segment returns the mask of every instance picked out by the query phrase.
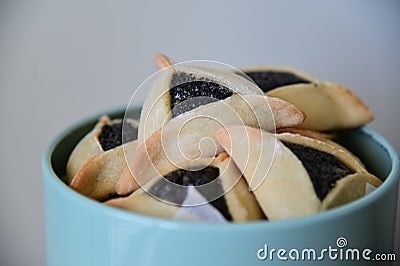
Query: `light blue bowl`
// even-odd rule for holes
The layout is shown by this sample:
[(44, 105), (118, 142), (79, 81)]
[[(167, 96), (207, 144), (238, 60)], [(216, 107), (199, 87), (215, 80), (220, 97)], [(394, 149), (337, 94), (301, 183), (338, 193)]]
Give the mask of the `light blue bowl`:
[[(47, 244), (47, 266), (90, 266), (116, 265), (120, 266), (147, 265), (273, 265), (320, 265), (321, 263), (329, 265), (366, 265), (361, 253), (372, 259), (376, 253), (393, 253), (399, 174), (399, 159), (394, 149), (381, 135), (367, 128), (339, 133), (338, 141), (354, 152), (375, 175), (385, 181), (377, 190), (361, 199), (341, 207), (314, 216), (277, 222), (255, 222), (243, 224), (213, 224), (177, 221), (144, 216), (109, 207), (81, 195), (72, 190), (62, 181), (68, 156), (76, 144), (93, 126), (100, 115), (96, 115), (67, 129), (54, 139), (45, 152), (42, 161), (44, 192), (46, 240)], [(106, 113), (113, 117), (122, 117), (123, 109)], [(357, 254), (356, 248), (361, 260), (352, 259), (351, 253)], [(277, 250), (271, 256), (271, 249)], [(136, 114), (141, 113), (138, 107)], [(298, 255), (300, 260), (294, 260)]]

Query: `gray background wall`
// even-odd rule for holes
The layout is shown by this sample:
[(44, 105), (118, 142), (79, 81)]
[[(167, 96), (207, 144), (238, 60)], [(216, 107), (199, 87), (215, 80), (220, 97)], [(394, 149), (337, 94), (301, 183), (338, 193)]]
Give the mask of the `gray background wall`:
[(134, 89), (147, 77), (154, 72), (153, 56), (160, 51), (179, 61), (194, 59), (211, 59), (242, 67), (258, 64), (290, 65), (307, 71), (323, 79), (345, 84), (363, 99), (377, 116), (371, 126), (387, 137), (399, 151), (400, 139), (398, 135), (399, 116), (400, 22), (400, 1), (216, 1), (206, 0), (190, 3), (186, 1), (86, 1), (0, 1), (0, 116), (1, 122), (0, 159), (0, 265), (45, 265), (45, 252), (40, 157), (47, 144), (61, 130), (85, 116), (115, 107), (126, 105)]

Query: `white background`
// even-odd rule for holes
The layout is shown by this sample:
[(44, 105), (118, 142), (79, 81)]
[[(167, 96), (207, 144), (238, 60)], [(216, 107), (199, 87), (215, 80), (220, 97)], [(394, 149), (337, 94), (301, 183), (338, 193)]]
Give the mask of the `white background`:
[(126, 105), (134, 89), (155, 70), (152, 56), (161, 51), (180, 61), (199, 59), (217, 60), (237, 67), (246, 67), (258, 64), (290, 65), (304, 70), (320, 78), (345, 84), (363, 99), (377, 116), (371, 127), (382, 133), (400, 151), (400, 140), (398, 132), (400, 119), (399, 97), (400, 41), (400, 1), (216, 1), (206, 0), (190, 3), (186, 1), (83, 1), (0, 1), (0, 116), (1, 121), (0, 156), (0, 266), (45, 265), (44, 217), (40, 163), (41, 155), (49, 141), (59, 132), (73, 123), (87, 116), (107, 109)]

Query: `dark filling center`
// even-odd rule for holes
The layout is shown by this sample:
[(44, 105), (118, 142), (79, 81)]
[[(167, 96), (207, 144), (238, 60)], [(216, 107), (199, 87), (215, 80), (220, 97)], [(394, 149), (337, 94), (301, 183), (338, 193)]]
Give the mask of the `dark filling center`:
[(310, 177), (313, 184), (315, 190), (320, 200), (323, 200), (328, 193), (336, 185), (336, 181), (350, 174), (355, 173), (347, 167), (347, 166), (330, 154), (308, 147), (297, 144), (290, 143), (284, 142), (284, 145), (290, 149), (300, 160), (307, 171)]
[(306, 80), (295, 75), (291, 73), (286, 72), (268, 71), (262, 71), (258, 72), (245, 72), (260, 88), (263, 92), (267, 92), (273, 89), (284, 86), (289, 85), (304, 83), (311, 83), (310, 81)]
[[(111, 125), (104, 125), (101, 130), (101, 132), (98, 137), (98, 139), (100, 143), (103, 150), (106, 151), (114, 148), (123, 144), (122, 141), (122, 133), (123, 123), (121, 122), (122, 123), (117, 123), (110, 126)], [(129, 124), (125, 124), (124, 129), (124, 143), (137, 139), (137, 128), (135, 128)]]
[(232, 91), (227, 88), (223, 86), (208, 80), (204, 79), (197, 79), (191, 74), (181, 73), (177, 73), (173, 75), (170, 86), (171, 86), (169, 92), (171, 97), (171, 101), (172, 117), (175, 117), (179, 115), (203, 105), (210, 103), (215, 101), (224, 99), (232, 95)]
[[(193, 185), (208, 201), (215, 194), (223, 195), (223, 189), (221, 183), (211, 186), (207, 190), (203, 187), (197, 187), (208, 183), (219, 177), (219, 169), (214, 167), (209, 166), (200, 170), (192, 171), (181, 169), (172, 172), (168, 174), (151, 188), (149, 192), (153, 195), (169, 202), (178, 204), (182, 204), (186, 197), (186, 193), (182, 193), (181, 190), (177, 190), (174, 185), (170, 183), (171, 182), (179, 185), (186, 186)], [(210, 202), (215, 208), (219, 210), (226, 220), (233, 221), (230, 213), (224, 196), (222, 196), (217, 199), (210, 201)]]

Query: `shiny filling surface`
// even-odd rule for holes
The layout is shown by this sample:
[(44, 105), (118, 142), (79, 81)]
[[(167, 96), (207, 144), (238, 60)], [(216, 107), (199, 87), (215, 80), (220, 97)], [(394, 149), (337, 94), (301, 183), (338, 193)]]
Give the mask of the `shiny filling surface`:
[(298, 158), (300, 160), (307, 171), (310, 177), (317, 195), (321, 201), (324, 199), (331, 189), (335, 187), (337, 180), (354, 173), (355, 172), (350, 169), (344, 164), (332, 155), (312, 148), (297, 144), (283, 142), (285, 146), (289, 148)]
[[(101, 132), (98, 137), (98, 139), (103, 150), (106, 151), (114, 148), (123, 144), (122, 141), (122, 132), (123, 124), (121, 121), (120, 123), (116, 123), (111, 125), (105, 125), (101, 128)], [(124, 125), (124, 141), (127, 142), (137, 139), (138, 130), (129, 124)]]
[[(165, 179), (162, 179), (153, 186), (149, 191), (152, 195), (168, 202), (181, 205), (186, 197), (188, 193), (181, 193), (181, 190), (177, 190), (175, 186), (172, 183), (184, 186), (193, 185), (197, 190), (201, 194), (208, 200), (210, 200), (209, 195), (223, 194), (223, 189), (219, 179), (213, 186), (207, 187), (207, 192), (204, 187), (197, 187), (206, 184), (216, 179), (219, 175), (219, 169), (214, 167), (209, 166), (200, 170), (192, 171), (181, 169), (172, 172), (164, 176)], [(222, 196), (217, 199), (208, 202), (213, 205), (228, 221), (233, 221), (230, 213), (224, 196)]]
[(255, 71), (253, 72), (245, 72), (260, 88), (263, 92), (267, 92), (276, 88), (288, 85), (298, 84), (305, 83), (312, 83), (305, 79), (299, 77), (291, 73), (286, 72), (274, 71)]
[(171, 87), (169, 91), (171, 99), (171, 103), (172, 117), (175, 117), (179, 115), (203, 105), (220, 100), (224, 99), (232, 95), (232, 91), (227, 88), (223, 86), (213, 82), (206, 79), (197, 79), (191, 74), (181, 73), (177, 73), (172, 76), (171, 84), (170, 85)]

